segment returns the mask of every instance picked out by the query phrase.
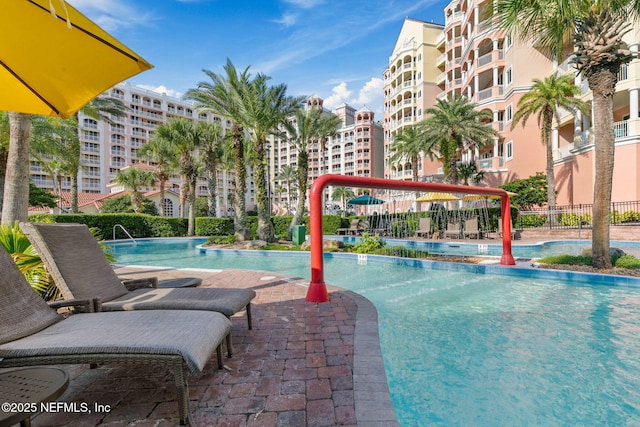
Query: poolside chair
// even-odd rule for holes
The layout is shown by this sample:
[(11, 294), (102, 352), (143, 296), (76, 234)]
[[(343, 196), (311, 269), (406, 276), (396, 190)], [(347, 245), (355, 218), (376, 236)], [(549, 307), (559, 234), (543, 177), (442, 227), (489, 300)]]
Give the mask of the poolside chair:
[[(497, 233), (499, 238), (502, 238), (503, 231), (502, 224), (502, 219), (500, 218), (498, 218), (498, 231)], [(515, 240), (516, 231), (512, 226), (510, 232), (512, 241), (513, 240)]]
[(455, 223), (449, 222), (448, 221), (446, 230), (444, 232), (444, 238), (459, 238), (463, 235), (461, 233), (460, 223)]
[(423, 237), (427, 238), (431, 237), (433, 233), (431, 229), (431, 219), (429, 218), (420, 218), (419, 223), (419, 227), (415, 232), (415, 236), (418, 237)]
[(481, 239), (482, 233), (479, 227), (478, 221), (478, 217), (474, 217), (469, 219), (465, 222), (463, 233), (464, 238), (475, 236), (476, 239)]
[[(222, 342), (229, 337), (232, 327), (231, 322), (222, 313), (187, 310), (151, 310), (143, 311), (73, 314), (65, 318), (49, 307), (45, 301), (33, 291), (5, 249), (0, 245), (0, 347), (0, 368), (69, 364), (95, 364), (110, 363), (147, 364), (170, 369), (175, 377), (180, 423), (185, 425), (190, 418), (187, 375), (200, 373), (213, 353), (217, 351), (218, 369), (222, 368)], [(89, 301), (71, 301), (75, 304), (85, 303), (89, 311), (93, 304)]]
[(246, 308), (248, 327), (252, 328), (250, 301), (256, 296), (255, 291), (247, 289), (203, 288), (140, 288), (130, 291), (123, 285), (106, 258), (102, 250), (85, 224), (65, 224), (21, 223), (20, 228), (32, 243), (65, 299), (98, 299), (100, 306), (99, 311), (142, 310), (158, 309), (167, 310), (203, 310), (219, 312), (229, 317)]
[(337, 234), (350, 235), (355, 235), (357, 234), (359, 229), (358, 228), (360, 221), (360, 219), (354, 219), (350, 221), (352, 222), (348, 228), (341, 228), (337, 229)]

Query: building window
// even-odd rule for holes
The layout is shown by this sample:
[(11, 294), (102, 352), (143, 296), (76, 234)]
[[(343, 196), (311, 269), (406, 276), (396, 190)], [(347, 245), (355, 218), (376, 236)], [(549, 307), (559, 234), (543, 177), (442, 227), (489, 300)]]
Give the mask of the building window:
[(510, 123), (511, 122), (513, 117), (512, 110), (512, 105), (510, 104), (506, 107), (505, 112), (505, 119), (506, 123)]
[(509, 49), (512, 45), (512, 38), (511, 34), (506, 34), (504, 42), (505, 50)]
[(505, 72), (505, 85), (508, 86), (512, 83), (512, 69), (510, 66)]
[(513, 143), (514, 142), (510, 141), (505, 144), (505, 160), (508, 161), (513, 159)]
[(164, 198), (163, 204), (164, 206), (164, 210), (165, 216), (173, 217), (174, 215), (173, 201), (167, 198)]

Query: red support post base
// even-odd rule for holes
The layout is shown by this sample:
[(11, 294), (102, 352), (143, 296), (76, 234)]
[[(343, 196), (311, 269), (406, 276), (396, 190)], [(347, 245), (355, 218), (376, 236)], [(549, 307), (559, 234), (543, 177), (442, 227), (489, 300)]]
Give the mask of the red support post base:
[(306, 302), (314, 302), (321, 303), (329, 301), (329, 297), (328, 292), (326, 286), (324, 282), (311, 282), (308, 289), (306, 296)]

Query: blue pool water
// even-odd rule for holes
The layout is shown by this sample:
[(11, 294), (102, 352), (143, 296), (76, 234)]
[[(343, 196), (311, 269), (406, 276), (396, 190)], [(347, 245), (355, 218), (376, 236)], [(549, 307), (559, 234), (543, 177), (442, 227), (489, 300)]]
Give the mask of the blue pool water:
[[(402, 426), (503, 426), (538, 425), (551, 426), (640, 425), (640, 286), (633, 279), (623, 284), (595, 278), (571, 282), (554, 278), (553, 272), (542, 272), (548, 278), (536, 278), (534, 272), (514, 268), (486, 267), (490, 271), (506, 271), (513, 275), (472, 273), (480, 266), (423, 262), (383, 257), (369, 257), (367, 264), (359, 264), (352, 256), (327, 255), (325, 277), (327, 282), (355, 291), (371, 300), (378, 310), (382, 351), (393, 403)], [(206, 254), (195, 249), (199, 240), (168, 239), (113, 245), (119, 263), (220, 269), (227, 268), (245, 268), (272, 271), (309, 278), (309, 253), (273, 253), (253, 251), (216, 251)]]

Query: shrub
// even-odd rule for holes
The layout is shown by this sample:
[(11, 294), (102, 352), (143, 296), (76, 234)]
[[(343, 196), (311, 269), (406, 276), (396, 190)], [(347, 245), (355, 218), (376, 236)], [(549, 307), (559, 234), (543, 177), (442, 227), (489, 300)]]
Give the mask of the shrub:
[(614, 266), (619, 268), (636, 269), (640, 268), (640, 259), (632, 255), (626, 254), (616, 260)]
[(565, 213), (561, 213), (563, 214), (558, 214), (557, 218), (558, 222), (561, 226), (577, 226), (581, 225), (590, 224), (592, 220), (591, 215), (587, 214)]
[(218, 218), (206, 217), (197, 217), (195, 221), (195, 234), (202, 236), (219, 236), (234, 235), (234, 225), (233, 218), (229, 217)]
[(375, 253), (386, 245), (386, 242), (377, 235), (372, 236), (367, 233), (363, 233), (360, 241), (353, 245), (353, 250), (358, 253), (365, 254)]

